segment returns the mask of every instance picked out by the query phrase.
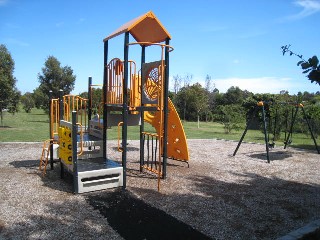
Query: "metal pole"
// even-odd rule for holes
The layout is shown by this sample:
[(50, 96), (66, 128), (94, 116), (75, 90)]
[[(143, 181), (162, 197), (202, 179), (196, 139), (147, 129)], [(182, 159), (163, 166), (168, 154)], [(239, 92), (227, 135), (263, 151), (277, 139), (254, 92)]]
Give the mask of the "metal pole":
[(122, 115), (123, 119), (122, 136), (122, 146), (123, 150), (122, 155), (123, 177), (123, 189), (127, 188), (126, 187), (126, 168), (127, 148), (127, 139), (128, 109), (127, 103), (128, 101), (128, 64), (129, 44), (128, 46), (129, 40), (129, 32), (125, 32), (124, 47), (124, 70), (123, 91), (123, 100)]
[(315, 145), (316, 149), (318, 153), (319, 154), (320, 154), (320, 150), (319, 149), (314, 135), (310, 125), (309, 121), (307, 117), (303, 106), (301, 106), (304, 116), (304, 117), (306, 121), (310, 132)]
[(233, 156), (235, 156), (244, 138), (246, 134), (250, 124), (256, 113), (257, 109), (257, 107), (255, 107), (251, 118), (249, 119), (248, 117), (247, 120), (246, 127), (241, 137), (235, 150), (233, 154)]
[(284, 149), (286, 149), (287, 145), (288, 145), (290, 136), (292, 135), (293, 129), (294, 124), (296, 117), (299, 107), (300, 106), (296, 106), (296, 110), (293, 116), (290, 127), (290, 131), (289, 132), (286, 140), (285, 143)]
[[(166, 46), (165, 49), (165, 67), (164, 86), (164, 126), (163, 145), (163, 177), (165, 180), (166, 176), (167, 154), (168, 131), (168, 100), (169, 96), (168, 92), (169, 86), (169, 47)], [(168, 37), (166, 40), (166, 45), (168, 45), (170, 44), (170, 40)]]
[(244, 138), (247, 132), (249, 125), (249, 120), (246, 125), (246, 127), (241, 137), (235, 150), (233, 154), (233, 156), (235, 156)]
[[(64, 109), (63, 96), (63, 91), (61, 88), (59, 91), (59, 120), (63, 120)], [(60, 123), (59, 124), (60, 126)]]
[(269, 152), (268, 140), (267, 135), (267, 125), (266, 121), (265, 112), (264, 104), (262, 102), (262, 113), (264, 125), (264, 129), (265, 143), (266, 148), (267, 158), (268, 163), (270, 163)]
[[(59, 121), (64, 119), (63, 118), (64, 110), (63, 95), (63, 91), (61, 88), (59, 91)], [(60, 174), (61, 178), (64, 178), (64, 166), (60, 158), (59, 157), (60, 165)], [(60, 122), (59, 122), (59, 126), (60, 126)]]
[(50, 144), (49, 149), (50, 147), (50, 167), (52, 171), (54, 169), (53, 154), (53, 140), (52, 140), (54, 136), (52, 134), (53, 128), (52, 130), (53, 124), (53, 120), (54, 116), (52, 114), (54, 113), (50, 110), (52, 109), (52, 105), (53, 93), (51, 89), (49, 92), (49, 132)]
[(77, 152), (77, 134), (78, 130), (77, 121), (77, 113), (76, 111), (72, 111), (72, 153), (73, 171), (73, 187), (74, 193), (78, 193), (78, 169)]
[[(144, 138), (143, 134), (144, 130), (144, 111), (142, 101), (142, 97), (141, 99), (141, 107), (140, 116), (141, 120), (140, 131), (140, 172), (142, 172), (143, 168), (142, 168), (144, 161)], [(143, 65), (145, 62), (145, 45), (142, 45), (141, 54), (141, 78), (142, 78), (143, 75), (142, 71), (143, 67)], [(141, 91), (140, 89), (141, 94), (143, 90), (143, 85), (141, 84)], [(141, 81), (142, 84), (142, 79), (141, 80)]]
[(107, 159), (107, 145), (106, 147), (107, 141), (107, 94), (108, 76), (108, 41), (105, 41), (104, 44), (104, 72), (103, 91), (103, 158), (106, 159)]
[[(88, 109), (88, 121), (90, 122), (92, 114), (92, 99), (91, 101), (92, 95), (92, 87), (91, 89), (92, 82), (92, 78), (93, 77), (89, 76), (88, 81), (88, 106), (89, 104)], [(90, 127), (90, 124), (89, 125)]]
[(273, 137), (273, 141), (272, 139), (273, 143), (272, 143), (273, 145), (276, 138), (277, 128), (276, 130), (277, 125), (278, 111), (277, 105), (275, 111), (274, 125), (273, 128), (274, 126)]

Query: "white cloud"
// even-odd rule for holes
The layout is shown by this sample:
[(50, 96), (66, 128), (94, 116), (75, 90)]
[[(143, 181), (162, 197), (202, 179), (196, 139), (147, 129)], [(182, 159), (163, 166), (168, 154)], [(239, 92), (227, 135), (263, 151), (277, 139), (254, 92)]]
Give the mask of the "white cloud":
[(237, 86), (242, 90), (247, 90), (254, 93), (278, 93), (282, 90), (287, 90), (290, 85), (290, 78), (267, 77), (259, 77), (255, 78), (233, 78), (217, 79), (213, 79), (214, 84), (215, 82), (215, 87), (221, 92), (226, 92), (229, 88), (233, 86), (237, 87)]
[(320, 11), (320, 1), (318, 0), (297, 0), (293, 2), (296, 6), (301, 7), (302, 7), (302, 9), (299, 13), (287, 17), (288, 20), (295, 20), (304, 18), (312, 15)]
[[(310, 90), (305, 88), (305, 84), (310, 84), (306, 80), (297, 82), (290, 78), (284, 77), (259, 77), (245, 78), (234, 77), (230, 78), (221, 78), (217, 79), (212, 77), (212, 82), (215, 86), (221, 93), (225, 93), (231, 86), (238, 87), (242, 90), (247, 90), (254, 93), (280, 93), (281, 89), (282, 90), (290, 91), (288, 92), (294, 94), (299, 91)], [(199, 83), (204, 87), (205, 85), (204, 78), (195, 76), (190, 84)], [(170, 89), (173, 89), (173, 81), (171, 78), (170, 85)]]

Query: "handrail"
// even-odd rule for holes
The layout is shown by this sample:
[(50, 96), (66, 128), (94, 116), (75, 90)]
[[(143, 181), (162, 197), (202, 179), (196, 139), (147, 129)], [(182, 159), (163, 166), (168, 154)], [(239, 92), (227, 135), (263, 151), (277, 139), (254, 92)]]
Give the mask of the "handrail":
[(169, 49), (168, 52), (170, 52), (174, 50), (175, 49), (171, 46), (166, 44), (157, 43), (147, 42), (130, 42), (132, 43), (128, 43), (128, 45), (138, 45), (136, 44), (143, 45), (157, 45), (163, 47), (161, 48), (166, 47), (170, 48)]
[(76, 125), (80, 126), (80, 151), (78, 154), (77, 152), (77, 156), (79, 156), (83, 154), (83, 133), (82, 124), (80, 123), (76, 123)]
[(119, 152), (123, 152), (122, 146), (121, 148), (120, 146), (120, 126), (124, 125), (123, 124), (123, 122), (119, 122), (118, 125), (118, 150)]

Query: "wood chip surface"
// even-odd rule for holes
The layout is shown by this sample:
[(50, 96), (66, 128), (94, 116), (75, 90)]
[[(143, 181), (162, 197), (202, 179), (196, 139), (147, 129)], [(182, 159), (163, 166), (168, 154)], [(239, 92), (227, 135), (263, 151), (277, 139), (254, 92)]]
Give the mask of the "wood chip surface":
[[(290, 148), (276, 147), (270, 151), (270, 165), (266, 159), (265, 145), (260, 144), (242, 143), (236, 156), (232, 156), (238, 142), (211, 139), (213, 140), (188, 140), (190, 155), (190, 168), (183, 162), (168, 160), (167, 178), (161, 181), (161, 190), (157, 192), (157, 178), (153, 175), (139, 172), (139, 141), (129, 141), (127, 157), (127, 190), (139, 199), (167, 213), (213, 239), (275, 239), (320, 218), (320, 155), (315, 151)], [(96, 193), (77, 195), (72, 194), (72, 181), (68, 179), (60, 180), (60, 169), (57, 163), (53, 171), (49, 169), (43, 178), (38, 170), (39, 160), (42, 148), (42, 143), (0, 143), (0, 239), (123, 239), (109, 224), (107, 220), (86, 201), (86, 197)], [(116, 151), (117, 143), (113, 141), (108, 144), (108, 157), (121, 162), (121, 154)], [(102, 194), (111, 190), (106, 190), (97, 194)]]

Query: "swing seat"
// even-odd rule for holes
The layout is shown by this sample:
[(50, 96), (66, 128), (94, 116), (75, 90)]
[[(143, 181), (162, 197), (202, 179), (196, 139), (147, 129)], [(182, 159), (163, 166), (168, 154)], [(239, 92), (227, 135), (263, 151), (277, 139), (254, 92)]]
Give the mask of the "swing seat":
[(275, 142), (271, 142), (273, 143), (268, 143), (269, 150), (271, 148), (273, 148), (275, 147)]
[(289, 141), (284, 141), (284, 144), (287, 145), (291, 144), (292, 142), (292, 140), (287, 140)]

